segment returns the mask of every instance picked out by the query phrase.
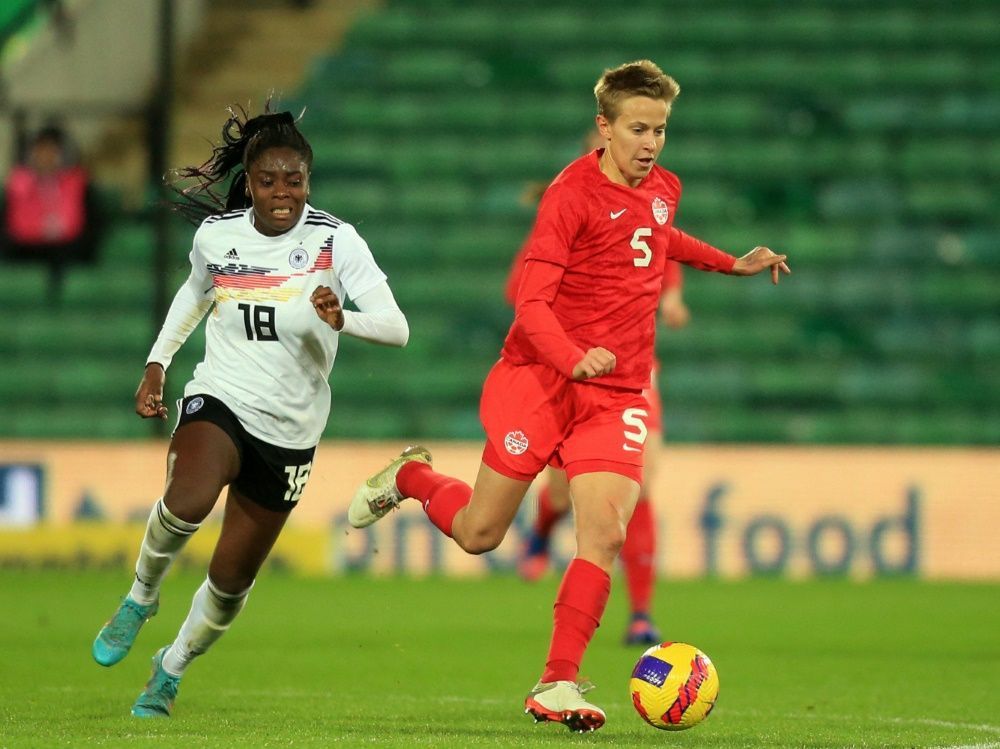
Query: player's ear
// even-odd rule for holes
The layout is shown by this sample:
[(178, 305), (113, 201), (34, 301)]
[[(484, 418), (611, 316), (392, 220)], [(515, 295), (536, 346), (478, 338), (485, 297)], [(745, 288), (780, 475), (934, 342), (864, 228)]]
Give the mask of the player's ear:
[(597, 129), (601, 136), (606, 140), (610, 139), (610, 132), (611, 122), (602, 114), (597, 114), (595, 120)]

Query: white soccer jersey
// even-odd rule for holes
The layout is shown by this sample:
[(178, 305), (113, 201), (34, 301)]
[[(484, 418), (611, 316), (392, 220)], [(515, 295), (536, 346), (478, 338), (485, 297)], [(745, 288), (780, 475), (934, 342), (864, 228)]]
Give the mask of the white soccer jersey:
[(367, 245), (351, 225), (306, 205), (297, 226), (274, 238), (259, 233), (252, 224), (252, 208), (207, 218), (196, 232), (190, 257), (192, 273), (172, 304), (167, 319), (147, 361), (156, 361), (167, 367), (173, 354), (209, 309), (205, 356), (185, 389), (185, 395), (204, 393), (218, 397), (232, 410), (251, 434), (269, 443), (286, 448), (309, 448), (318, 442), (329, 416), (331, 396), (328, 378), (336, 356), (340, 334), (318, 317), (310, 301), (310, 293), (320, 285), (329, 286), (343, 302), (345, 295), (353, 300), (385, 282), (386, 276), (376, 264)]

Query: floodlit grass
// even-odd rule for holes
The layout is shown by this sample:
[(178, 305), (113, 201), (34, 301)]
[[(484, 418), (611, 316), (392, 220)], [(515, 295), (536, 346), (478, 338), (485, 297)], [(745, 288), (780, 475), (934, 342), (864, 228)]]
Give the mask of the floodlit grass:
[(704, 724), (684, 733), (665, 733), (646, 726), (632, 710), (626, 684), (639, 651), (619, 645), (625, 618), (623, 589), (619, 585), (582, 669), (599, 687), (591, 697), (608, 712), (603, 730), (581, 738), (556, 725), (535, 725), (522, 712), (522, 697), (537, 679), (548, 643), (555, 577), (531, 587), (510, 576), (472, 580), (371, 578), (303, 579), (270, 574), (261, 577), (242, 615), (214, 649), (195, 663), (184, 678), (172, 720), (136, 720), (127, 711), (147, 678), (150, 655), (173, 638), (201, 578), (183, 573), (167, 578), (159, 615), (146, 626), (129, 658), (109, 670), (96, 665), (90, 658), (90, 642), (129, 584), (128, 573), (0, 571), (0, 747), (476, 747), (534, 747), (579, 745), (618, 747), (1000, 747), (1000, 585), (935, 584), (903, 581), (858, 584), (840, 581), (666, 582), (658, 589), (657, 614), (666, 638), (694, 643), (714, 658), (722, 684), (718, 707)]

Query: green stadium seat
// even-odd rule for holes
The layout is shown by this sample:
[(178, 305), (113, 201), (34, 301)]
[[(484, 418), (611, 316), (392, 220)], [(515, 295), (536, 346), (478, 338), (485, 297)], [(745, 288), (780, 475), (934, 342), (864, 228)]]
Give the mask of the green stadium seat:
[(856, 221), (876, 221), (899, 215), (903, 207), (903, 199), (896, 184), (886, 179), (872, 180), (844, 180), (830, 183), (819, 195), (819, 208), (820, 216), (827, 220)]
[(137, 352), (137, 358), (145, 355), (154, 337), (153, 325), (148, 315), (123, 315), (102, 310), (81, 314), (77, 310), (59, 309), (49, 311), (46, 316), (28, 316), (16, 326), (10, 326), (0, 332), (0, 351), (28, 355), (33, 353), (38, 355), (61, 354), (76, 360), (80, 357), (92, 356), (101, 357), (119, 352)]
[(903, 147), (899, 160), (900, 171), (915, 179), (925, 179), (929, 173), (941, 177), (947, 177), (953, 175), (965, 176), (977, 173), (981, 167), (983, 145), (971, 139), (957, 138), (946, 140), (935, 138), (919, 138), (911, 141)]
[(971, 277), (960, 269), (941, 270), (936, 274), (923, 274), (911, 281), (915, 298), (920, 301), (921, 311), (950, 312), (957, 314), (995, 316), (997, 311), (997, 290), (1000, 286), (1000, 273), (981, 271)]
[(110, 230), (102, 239), (99, 251), (99, 258), (102, 264), (108, 265), (123, 264), (139, 264), (152, 258), (154, 253), (154, 235), (151, 227), (141, 223), (123, 223), (113, 224)]
[(795, 224), (785, 227), (786, 231), (776, 230), (777, 239), (771, 240), (767, 232), (762, 240), (766, 245), (779, 252), (785, 252), (794, 258), (793, 264), (805, 263), (811, 268), (835, 268), (851, 262), (868, 263), (872, 262), (871, 233), (860, 230), (852, 224)]
[(322, 181), (328, 176), (344, 176), (361, 177), (371, 173), (374, 166), (385, 159), (395, 159), (396, 144), (374, 136), (357, 135), (348, 139), (338, 134), (322, 133), (310, 140), (313, 151), (313, 174)]
[(905, 197), (906, 208), (911, 215), (924, 218), (937, 219), (946, 222), (958, 221), (987, 220), (997, 215), (1000, 207), (995, 188), (986, 181), (980, 182), (974, 179), (948, 180), (930, 180), (911, 183)]
[(1000, 245), (1000, 227), (991, 227), (984, 226), (968, 230), (961, 235), (959, 241), (960, 257), (974, 267), (976, 266), (995, 267), (1000, 264), (1000, 252), (996, 252)]
[(79, 308), (83, 310), (92, 309), (112, 310), (117, 309), (130, 310), (140, 308), (151, 303), (153, 296), (153, 280), (149, 271), (145, 266), (140, 266), (141, 270), (131, 265), (118, 265), (103, 264), (99, 266), (74, 269), (67, 277), (64, 293), (64, 302), (67, 306)]
[(700, 311), (696, 296), (692, 296), (691, 305), (695, 307), (692, 321), (686, 328), (679, 330), (661, 329), (658, 335), (657, 346), (669, 381), (672, 363), (689, 357), (708, 358), (736, 358), (749, 360), (768, 359), (775, 356), (796, 357), (806, 347), (801, 330), (801, 323), (792, 312), (778, 312), (768, 316), (767, 324), (750, 328), (737, 324), (722, 314)]
[(914, 406), (928, 401), (933, 395), (934, 384), (927, 373), (915, 368), (908, 364), (900, 363), (895, 365), (875, 364), (863, 364), (850, 366), (838, 373), (834, 387), (837, 394), (845, 403), (853, 407), (857, 404), (882, 405), (892, 404)]
[(342, 439), (383, 440), (398, 439), (402, 435), (423, 435), (412, 428), (410, 415), (396, 403), (388, 401), (379, 404), (375, 403), (353, 404), (347, 399), (340, 400), (334, 390), (332, 405), (332, 416), (327, 425), (323, 436), (327, 439)]
[(385, 88), (407, 91), (428, 89), (433, 90), (443, 87), (468, 87), (489, 76), (488, 66), (478, 57), (467, 52), (445, 48), (430, 49), (412, 47), (398, 53), (386, 55), (380, 62), (378, 75), (381, 86)]
[[(379, 128), (389, 132), (407, 132), (420, 126), (420, 121), (432, 108), (427, 100), (411, 95), (401, 95), (374, 99), (369, 95), (364, 95), (347, 90), (335, 96), (319, 98), (321, 105), (314, 105), (316, 120), (337, 122), (342, 130), (336, 137), (336, 142), (342, 146), (346, 145), (345, 134), (358, 134), (363, 138), (370, 137), (365, 131), (371, 128), (373, 123), (378, 123)], [(334, 150), (332, 164), (336, 165), (337, 152)], [(319, 135), (321, 144), (324, 136)]]
[(449, 314), (473, 314), (490, 304), (503, 305), (502, 289), (505, 275), (495, 271), (481, 272), (472, 267), (433, 268), (422, 274), (408, 276), (406, 284), (397, 284), (396, 296), (401, 305), (419, 306), (432, 300), (438, 307)]
[(131, 403), (117, 404), (112, 407), (95, 406), (89, 403), (56, 404), (40, 402), (25, 408), (11, 409), (5, 416), (5, 435), (23, 439), (84, 438), (98, 440), (144, 439), (154, 435), (154, 425), (139, 418), (132, 410)]
[(21, 406), (25, 404), (43, 403), (52, 400), (55, 374), (49, 361), (40, 361), (33, 357), (21, 355), (5, 356), (5, 366), (0, 369), (0, 399), (5, 403), (12, 403)]
[(471, 399), (466, 406), (438, 407), (420, 412), (418, 418), (413, 420), (413, 433), (423, 435), (428, 439), (439, 440), (446, 439), (450, 440), (457, 439), (473, 441), (483, 441), (485, 437), (479, 418), (477, 402)]
[(393, 195), (391, 201), (393, 211), (402, 216), (412, 218), (421, 217), (435, 219), (468, 215), (479, 208), (475, 190), (465, 184), (448, 180), (442, 180), (435, 182), (408, 183)]
[[(712, 132), (721, 135), (755, 134), (767, 132), (780, 122), (780, 111), (761, 98), (731, 93), (705, 94), (700, 92), (692, 85), (690, 92), (681, 78), (682, 71), (678, 71), (676, 76), (683, 92), (673, 108), (668, 132), (672, 135), (682, 126), (686, 132), (695, 134)], [(685, 137), (684, 142), (686, 150), (688, 141)]]
[(520, 208), (521, 219), (513, 222), (509, 216), (498, 219), (485, 220), (474, 226), (464, 224), (446, 228), (442, 231), (432, 251), (432, 258), (443, 267), (459, 267), (462, 263), (474, 262), (476, 268), (494, 270), (505, 278), (514, 257), (526, 238), (534, 218), (530, 209)]
[[(0, 266), (0, 297), (6, 310), (29, 310), (50, 307), (46, 302), (49, 287), (48, 270), (45, 266), (37, 264), (17, 264), (5, 263)], [(4, 330), (0, 332), (0, 341), (8, 332), (9, 326), (3, 326)]]
[(356, 225), (369, 216), (380, 214), (388, 210), (392, 203), (392, 191), (388, 185), (381, 181), (342, 180), (338, 178), (316, 179), (311, 185), (310, 203), (316, 206), (328, 206), (333, 213), (344, 220)]

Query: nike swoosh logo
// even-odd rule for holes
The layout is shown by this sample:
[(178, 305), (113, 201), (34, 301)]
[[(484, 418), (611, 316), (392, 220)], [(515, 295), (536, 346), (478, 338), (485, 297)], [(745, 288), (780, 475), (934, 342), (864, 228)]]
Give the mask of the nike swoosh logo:
[(621, 209), (620, 211), (616, 212), (610, 212), (610, 217), (613, 221), (614, 220), (618, 218), (625, 213), (627, 209)]

